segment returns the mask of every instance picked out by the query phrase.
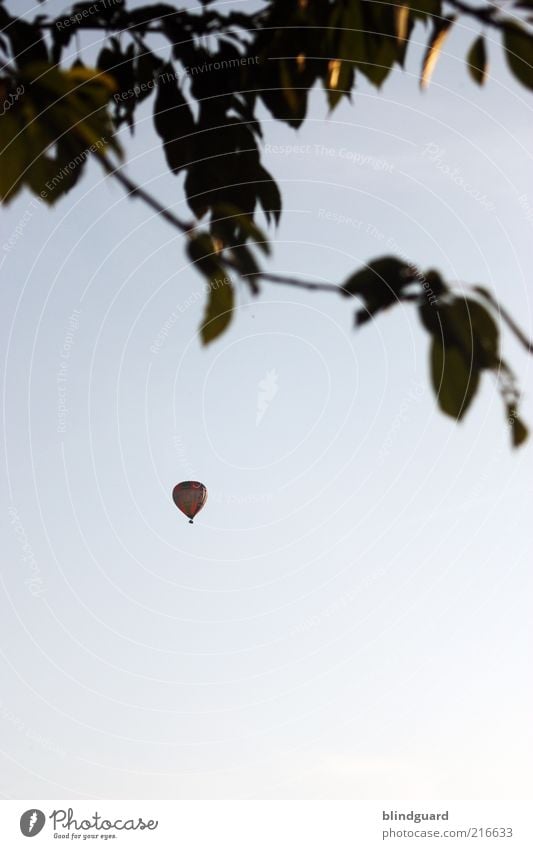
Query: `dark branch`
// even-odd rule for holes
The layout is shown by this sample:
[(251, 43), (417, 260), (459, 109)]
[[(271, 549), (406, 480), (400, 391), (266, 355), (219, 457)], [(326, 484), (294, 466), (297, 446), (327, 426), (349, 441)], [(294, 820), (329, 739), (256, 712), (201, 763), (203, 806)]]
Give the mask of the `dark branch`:
[(122, 172), (119, 168), (115, 167), (105, 154), (97, 153), (99, 159), (107, 173), (116, 179), (126, 190), (129, 196), (139, 198), (169, 223), (183, 233), (190, 234), (195, 228), (195, 224), (191, 222), (185, 222), (179, 218), (149, 193), (138, 185)]
[(493, 308), (507, 324), (524, 348), (528, 352), (533, 354), (533, 343), (518, 326), (508, 312), (496, 298), (492, 294), (488, 289), (476, 286), (472, 289), (490, 302)]
[(299, 279), (260, 271), (254, 277), (270, 282), (285, 285), (295, 286), (307, 290), (315, 290), (331, 292), (345, 296), (354, 296), (341, 286), (334, 284), (300, 280)]
[[(188, 237), (195, 232), (195, 224), (191, 222), (185, 222), (172, 213), (147, 191), (139, 186), (119, 169), (115, 167), (105, 154), (96, 154), (108, 174), (116, 179), (126, 190), (129, 196), (140, 199), (170, 224)], [(292, 286), (306, 290), (324, 291), (354, 298), (354, 294), (343, 287), (336, 284), (302, 280), (295, 278), (263, 271), (260, 271), (253, 275), (248, 275), (252, 279), (258, 279), (277, 284)], [(494, 308), (501, 316), (527, 351), (533, 354), (533, 343), (525, 335), (502, 305), (495, 298), (489, 291), (478, 287), (472, 287), (490, 301)], [(229, 269), (239, 273), (237, 265), (229, 259), (221, 255), (219, 260)], [(407, 296), (403, 299), (416, 302), (419, 300), (418, 295)]]
[(491, 5), (487, 5), (483, 7), (474, 7), (460, 0), (445, 0), (446, 3), (465, 15), (473, 18), (484, 24), (502, 31), (507, 29), (509, 21), (496, 17), (500, 10), (496, 7)]

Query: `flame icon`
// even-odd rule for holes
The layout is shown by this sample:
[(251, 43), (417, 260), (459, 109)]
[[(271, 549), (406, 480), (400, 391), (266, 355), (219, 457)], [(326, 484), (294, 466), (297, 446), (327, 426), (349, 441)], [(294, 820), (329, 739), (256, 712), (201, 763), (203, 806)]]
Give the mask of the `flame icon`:
[(40, 833), (45, 824), (46, 818), (44, 813), (38, 809), (29, 809), (20, 817), (20, 829), (23, 835), (27, 837), (33, 837)]
[(278, 392), (278, 376), (275, 369), (270, 369), (265, 376), (258, 384), (256, 419), (256, 426), (259, 425), (267, 410), (270, 404)]

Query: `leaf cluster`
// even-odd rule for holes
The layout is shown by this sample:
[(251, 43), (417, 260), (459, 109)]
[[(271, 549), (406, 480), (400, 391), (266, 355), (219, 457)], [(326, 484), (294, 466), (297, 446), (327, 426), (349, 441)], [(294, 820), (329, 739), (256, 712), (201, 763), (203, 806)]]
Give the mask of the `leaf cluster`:
[[(148, 200), (166, 219), (187, 233), (188, 256), (209, 284), (206, 312), (200, 331), (204, 344), (216, 339), (230, 324), (235, 305), (235, 278), (240, 277), (255, 295), (262, 279), (277, 280), (261, 271), (258, 256), (269, 252), (268, 240), (256, 221), (260, 211), (268, 224), (279, 222), (282, 206), (280, 188), (261, 160), (262, 130), (259, 107), (264, 106), (274, 118), (298, 129), (307, 116), (310, 91), (317, 85), (323, 89), (330, 110), (351, 96), (360, 78), (379, 89), (395, 66), (402, 68), (415, 25), (422, 24), (428, 33), (420, 74), (421, 87), (428, 86), (448, 35), (463, 14), (478, 22), (480, 27), (466, 57), (468, 72), (477, 85), (486, 82), (488, 67), (486, 28), (500, 31), (509, 69), (521, 84), (533, 90), (533, 0), (519, 0), (504, 7), (490, 3), (472, 8), (463, 0), (406, 0), (397, 4), (372, 0), (270, 0), (256, 13), (218, 11), (206, 0), (194, 11), (159, 2), (128, 9), (123, 0), (111, 3), (77, 2), (66, 16), (52, 20), (40, 14), (31, 22), (9, 13), (0, 1), (0, 89), (9, 105), (0, 117), (0, 199), (7, 203), (24, 187), (51, 204), (77, 184), (91, 155), (135, 195)], [(500, 337), (492, 297), (479, 287), (471, 299), (454, 293), (434, 270), (422, 275), (413, 265), (391, 256), (378, 258), (331, 290), (360, 300), (355, 322), (358, 326), (401, 302), (414, 304), (430, 341), (431, 379), (441, 410), (459, 421), (470, 406), (485, 371), (496, 376), (516, 446), (527, 433), (516, 413), (519, 397), (514, 376), (500, 355)], [(153, 123), (169, 172), (180, 177), (195, 223), (190, 230), (117, 170), (122, 152), (115, 135), (124, 124), (134, 133), (137, 109), (151, 98)], [(88, 29), (102, 32), (102, 43), (94, 67), (86, 67), (79, 56), (70, 66), (64, 58)]]
[(356, 313), (356, 325), (362, 325), (380, 312), (402, 303), (412, 303), (416, 308), (422, 326), (430, 338), (430, 379), (441, 411), (459, 422), (464, 417), (478, 391), (483, 373), (490, 372), (496, 380), (503, 402), (513, 446), (517, 447), (525, 441), (528, 431), (517, 412), (520, 396), (513, 373), (501, 354), (497, 306), (491, 294), (482, 287), (472, 287), (472, 296), (453, 291), (436, 271), (432, 270), (423, 273), (414, 266), (396, 257), (390, 256), (376, 259), (347, 279), (341, 289), (346, 295), (355, 296), (363, 303), (363, 308)]

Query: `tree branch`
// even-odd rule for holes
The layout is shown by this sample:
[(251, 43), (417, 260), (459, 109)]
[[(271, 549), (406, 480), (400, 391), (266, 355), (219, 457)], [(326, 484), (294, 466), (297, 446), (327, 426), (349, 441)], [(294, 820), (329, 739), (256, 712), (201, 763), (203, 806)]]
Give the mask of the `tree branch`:
[(473, 286), (473, 290), (489, 301), (493, 308), (506, 323), (511, 330), (528, 353), (533, 354), (533, 342), (529, 339), (502, 305), (492, 294), (491, 292), (483, 287)]
[[(120, 167), (115, 167), (109, 158), (103, 153), (97, 151), (96, 155), (107, 173), (123, 186), (130, 197), (140, 199), (169, 223), (190, 238), (196, 228), (195, 223), (183, 221), (162, 204), (152, 195), (137, 184), (120, 170)], [(342, 287), (335, 284), (323, 283), (312, 281), (305, 281), (285, 276), (260, 271), (250, 276), (270, 282), (295, 286), (305, 289), (333, 292), (345, 296), (351, 294)], [(227, 268), (239, 273), (238, 266), (226, 257), (221, 256), (220, 260)]]
[(260, 271), (252, 277), (261, 279), (270, 282), (285, 285), (294, 286), (308, 290), (315, 290), (331, 292), (345, 296), (354, 296), (341, 286), (334, 284), (300, 280), (300, 279), (274, 274), (267, 272)]
[(136, 197), (140, 199), (173, 226), (178, 229), (184, 234), (189, 235), (195, 228), (194, 222), (187, 222), (180, 219), (148, 192), (137, 184), (121, 171), (119, 167), (115, 167), (109, 158), (104, 153), (98, 152), (96, 154), (99, 160), (108, 174), (116, 179), (126, 190), (129, 196)]
[[(483, 6), (471, 6), (463, 0), (443, 0), (448, 4), (464, 15), (475, 19), (484, 24), (504, 32), (507, 27), (510, 19), (503, 19), (496, 17), (502, 10), (490, 3)], [(128, 22), (112, 21), (98, 22), (93, 20), (82, 20), (76, 22), (76, 31), (86, 31), (127, 32), (138, 29), (138, 22), (134, 22), (128, 26)], [(52, 31), (58, 29), (58, 25), (69, 19), (69, 14), (52, 21), (42, 21), (38, 25), (41, 30)], [(143, 29), (142, 36), (153, 34), (167, 35), (164, 26), (147, 23)], [(184, 11), (176, 9), (177, 14)]]
[(461, 0), (445, 0), (446, 3), (451, 6), (464, 15), (471, 17), (486, 25), (490, 26), (503, 32), (508, 28), (509, 20), (503, 20), (496, 17), (500, 9), (492, 5), (487, 5), (483, 7), (473, 7), (469, 5)]
[[(126, 190), (129, 196), (141, 200), (174, 227), (190, 239), (197, 226), (192, 222), (185, 222), (172, 213), (147, 191), (139, 186), (114, 165), (104, 153), (97, 153), (98, 158), (108, 174), (116, 179)], [(355, 297), (353, 293), (339, 285), (314, 281), (308, 281), (264, 271), (259, 271), (252, 275), (247, 275), (254, 280), (258, 279), (276, 284), (287, 285), (307, 290), (330, 292), (343, 296)], [(489, 291), (481, 287), (471, 288), (486, 298), (500, 315), (527, 351), (533, 355), (533, 342), (529, 340), (510, 315), (505, 309)], [(220, 255), (220, 260), (227, 268), (240, 274), (238, 266), (228, 258)], [(404, 300), (416, 301), (419, 296), (405, 296)]]
[[(135, 24), (128, 26), (117, 23), (104, 22), (100, 23), (93, 21), (82, 21), (77, 23), (74, 32), (81, 31), (104, 31), (108, 33), (137, 32), (137, 25)], [(63, 18), (59, 18), (54, 21), (42, 22), (38, 24), (39, 29), (48, 31), (61, 30), (63, 29), (57, 25), (69, 19), (68, 14)], [(159, 34), (165, 35), (164, 29), (160, 26), (155, 26), (143, 28), (142, 35)]]

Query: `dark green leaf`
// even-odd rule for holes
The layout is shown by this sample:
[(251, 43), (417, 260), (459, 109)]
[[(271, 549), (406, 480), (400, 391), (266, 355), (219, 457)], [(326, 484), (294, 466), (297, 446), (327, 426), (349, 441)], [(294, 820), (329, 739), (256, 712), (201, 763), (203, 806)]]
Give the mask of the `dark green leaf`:
[(348, 293), (360, 295), (366, 297), (371, 294), (376, 285), (380, 282), (384, 282), (388, 288), (397, 293), (406, 283), (405, 272), (407, 268), (406, 262), (394, 256), (386, 256), (372, 261), (364, 268), (359, 270), (349, 277), (343, 287)]
[[(330, 25), (339, 27), (340, 35), (338, 49), (338, 58), (352, 62), (358, 62), (367, 58), (365, 26), (363, 16), (363, 3), (359, 0), (346, 0), (345, 4), (334, 4), (333, 13), (330, 20), (335, 22)], [(338, 24), (334, 21), (338, 18)]]
[(19, 68), (35, 63), (48, 63), (48, 52), (40, 29), (34, 25), (17, 18), (12, 20), (6, 30), (6, 35), (10, 38), (13, 54)]
[(291, 121), (291, 125), (297, 128), (302, 124), (307, 112), (307, 105), (308, 95), (307, 86), (303, 85), (292, 62), (282, 59), (279, 66), (280, 81), (284, 98), (290, 109)]
[(17, 119), (19, 114), (17, 110), (13, 109), (0, 118), (0, 200), (7, 203), (15, 196), (22, 186), (22, 180), (27, 161), (23, 148), (18, 137), (22, 130), (22, 124)]
[(100, 159), (103, 152), (111, 149), (120, 156), (120, 149), (114, 137), (107, 108), (110, 97), (115, 90), (115, 83), (111, 78), (93, 69), (76, 66), (65, 72), (47, 64), (26, 65), (18, 74), (25, 85), (24, 92), (10, 111), (0, 118), (0, 197), (7, 201), (25, 184), (36, 194), (51, 204), (75, 184), (90, 154)]
[(492, 316), (484, 306), (472, 299), (454, 297), (445, 302), (440, 302), (437, 307), (425, 304), (420, 308), (420, 316), (423, 324), (430, 333), (441, 340), (445, 346), (455, 346), (460, 350), (466, 362), (472, 362), (476, 369), (493, 369), (498, 367), (500, 362), (498, 328)]
[[(308, 90), (309, 86), (302, 81), (293, 61), (290, 65), (285, 59), (277, 59), (270, 57), (261, 63), (256, 84), (261, 98), (267, 108), (275, 118), (286, 122), (296, 129), (302, 124), (307, 112)], [(291, 76), (294, 71), (294, 80)]]
[(100, 52), (97, 59), (97, 67), (106, 73), (111, 75), (116, 82), (118, 98), (115, 102), (117, 117), (121, 113), (132, 114), (136, 104), (136, 97), (134, 91), (135, 78), (133, 61), (134, 49), (130, 44), (127, 50), (123, 51), (117, 38), (112, 38), (109, 42)]
[(328, 104), (331, 112), (343, 97), (349, 97), (353, 86), (355, 76), (353, 67), (348, 61), (334, 60), (335, 64), (329, 63), (331, 67), (327, 84), (326, 89)]
[(479, 383), (479, 372), (468, 363), (460, 349), (454, 346), (444, 346), (439, 338), (433, 337), (430, 354), (431, 378), (440, 409), (448, 415), (456, 419), (460, 420), (466, 412), (477, 390)]
[(437, 18), (441, 16), (441, 0), (408, 0), (408, 4), (411, 8), (413, 17), (426, 21), (428, 17), (433, 17)]
[(474, 343), (474, 352), (477, 366), (491, 368), (499, 362), (499, 331), (496, 323), (490, 313), (480, 304), (473, 300), (469, 299), (459, 302), (468, 318)]
[(239, 273), (248, 285), (254, 295), (259, 294), (259, 288), (257, 283), (256, 276), (260, 270), (253, 254), (249, 247), (245, 245), (239, 245), (232, 248), (232, 257)]
[(526, 32), (521, 26), (512, 22), (506, 22), (503, 41), (504, 45), (506, 59), (510, 69), (516, 78), (525, 86), (530, 89), (533, 89), (533, 37)]
[(467, 59), (469, 72), (472, 78), (478, 85), (482, 85), (486, 80), (488, 69), (488, 62), (484, 36), (479, 36), (472, 45), (468, 53)]
[(210, 289), (203, 321), (200, 330), (202, 341), (204, 345), (208, 344), (222, 334), (228, 326), (233, 318), (234, 302), (234, 294), (232, 285), (227, 277), (215, 277), (210, 280)]
[(212, 239), (208, 233), (199, 233), (189, 240), (187, 247), (187, 253), (190, 259), (205, 276), (209, 278), (222, 273), (220, 262)]
[(149, 51), (143, 51), (138, 53), (134, 64), (135, 84), (135, 90), (138, 103), (152, 94), (154, 87), (154, 81), (163, 64), (154, 54)]
[(358, 63), (358, 68), (372, 84), (379, 88), (383, 83), (391, 71), (393, 63), (399, 56), (398, 46), (393, 38), (389, 37), (382, 37), (380, 41), (379, 47), (371, 53), (372, 57), (371, 61), (363, 62)]
[(172, 66), (167, 66), (166, 71), (159, 76), (156, 97), (154, 104), (154, 124), (156, 131), (163, 141), (164, 151), (168, 166), (176, 174), (195, 158), (193, 140), (193, 135), (195, 127), (193, 115), (175, 80)]
[(258, 182), (256, 186), (257, 196), (268, 222), (273, 217), (275, 222), (278, 223), (281, 215), (282, 205), (281, 195), (278, 187), (275, 181), (266, 169), (260, 166), (258, 170)]
[(365, 304), (365, 309), (359, 312), (356, 317), (356, 323), (360, 325), (367, 321), (379, 311), (387, 308), (398, 302), (402, 296), (403, 289), (413, 281), (413, 269), (404, 261), (392, 256), (375, 259), (364, 268), (351, 275), (341, 287), (346, 295), (354, 295), (362, 299)]
[(270, 247), (266, 236), (249, 215), (245, 215), (236, 207), (230, 204), (221, 204), (213, 210), (213, 214), (219, 217), (228, 218), (233, 222), (237, 224), (240, 231), (243, 236), (254, 241), (258, 248), (266, 255), (270, 255)]

